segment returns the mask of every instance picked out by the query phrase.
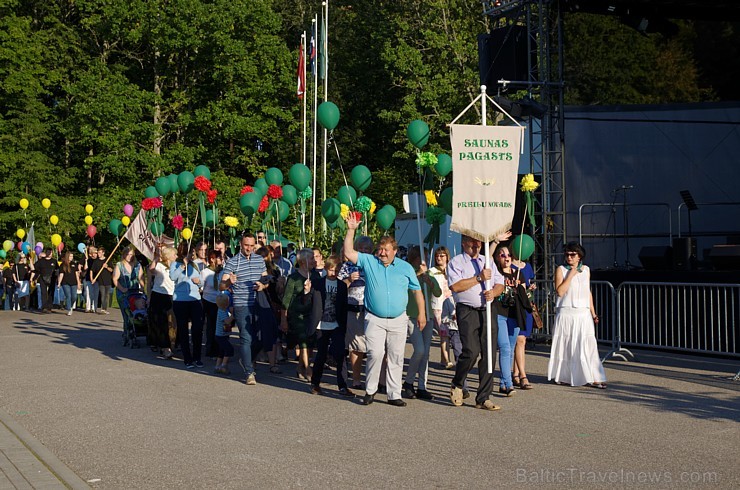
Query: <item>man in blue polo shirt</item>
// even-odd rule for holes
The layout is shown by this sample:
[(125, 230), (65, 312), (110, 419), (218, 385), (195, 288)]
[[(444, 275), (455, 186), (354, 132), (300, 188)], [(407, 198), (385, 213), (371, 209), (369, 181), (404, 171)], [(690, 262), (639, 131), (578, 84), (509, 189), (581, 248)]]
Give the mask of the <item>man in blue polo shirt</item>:
[(366, 253), (358, 253), (354, 248), (354, 235), (359, 223), (351, 214), (347, 220), (347, 232), (344, 242), (344, 253), (348, 260), (364, 270), (366, 283), (364, 296), (365, 314), (365, 331), (367, 347), (366, 388), (363, 404), (367, 405), (371, 404), (377, 391), (383, 357), (387, 355), (387, 389), (388, 403), (395, 406), (405, 406), (406, 402), (401, 399), (401, 389), (404, 357), (408, 320), (406, 309), (408, 302), (408, 290), (412, 290), (418, 309), (417, 321), (420, 330), (424, 329), (426, 322), (424, 301), (416, 274), (412, 266), (406, 262), (396, 258), (397, 244), (393, 237), (385, 236), (379, 241), (377, 257)]
[(256, 379), (252, 361), (253, 351), (253, 337), (255, 336), (257, 327), (253, 312), (257, 292), (267, 286), (260, 282), (261, 277), (267, 275), (265, 261), (260, 255), (253, 253), (256, 245), (256, 238), (252, 233), (247, 233), (242, 236), (240, 253), (229, 259), (224, 266), (220, 289), (222, 290), (231, 289), (233, 298), (234, 310), (234, 317), (240, 333), (241, 349), (241, 363), (245, 372), (247, 385), (256, 385)]

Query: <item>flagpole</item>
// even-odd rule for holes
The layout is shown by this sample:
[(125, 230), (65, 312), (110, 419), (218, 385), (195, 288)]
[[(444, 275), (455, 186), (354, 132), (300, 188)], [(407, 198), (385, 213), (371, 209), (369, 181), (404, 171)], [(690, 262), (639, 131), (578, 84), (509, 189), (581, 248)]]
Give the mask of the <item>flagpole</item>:
[[(317, 141), (317, 111), (318, 89), (318, 69), (317, 65), (318, 61), (317, 56), (314, 56), (313, 65), (313, 85), (314, 89), (313, 94), (313, 144), (313, 170), (312, 203), (311, 233), (313, 239), (315, 235), (316, 201), (317, 189), (317, 153), (316, 149)], [(317, 15), (315, 14), (312, 20), (314, 37), (314, 46), (312, 50), (316, 49), (316, 45), (318, 42)]]
[[(486, 300), (486, 310), (487, 354), (487, 369), (489, 374), (493, 374), (493, 357), (496, 353), (492, 351), (492, 328), (491, 324), (492, 320), (491, 316), (491, 302)], [(481, 111), (482, 125), (487, 126), (486, 85), (481, 85), (481, 95), (482, 109)], [(484, 248), (485, 258), (485, 269), (491, 269), (490, 237), (486, 236)], [(490, 289), (490, 280), (486, 280), (485, 285), (486, 291)]]
[[(322, 71), (324, 86), (324, 92), (323, 101), (327, 101), (328, 95), (328, 0), (322, 2), (323, 12), (323, 17), (322, 24), (323, 29), (322, 38), (324, 46), (323, 55), (323, 66)], [(326, 200), (327, 159), (328, 131), (324, 127), (323, 134), (323, 157), (322, 162), (323, 168), (322, 173), (323, 177), (322, 182), (322, 203)], [(327, 226), (326, 220), (322, 220), (322, 230), (325, 235)]]
[(303, 112), (303, 150), (301, 163), (302, 162), (305, 166), (307, 154), (307, 133), (306, 129), (307, 119), (306, 105), (307, 93), (306, 95), (307, 89), (305, 82), (305, 72), (306, 50), (306, 32), (304, 31), (301, 38), (301, 45), (303, 65), (302, 67), (304, 88), (302, 86), (303, 92), (302, 100), (303, 104), (302, 110)]

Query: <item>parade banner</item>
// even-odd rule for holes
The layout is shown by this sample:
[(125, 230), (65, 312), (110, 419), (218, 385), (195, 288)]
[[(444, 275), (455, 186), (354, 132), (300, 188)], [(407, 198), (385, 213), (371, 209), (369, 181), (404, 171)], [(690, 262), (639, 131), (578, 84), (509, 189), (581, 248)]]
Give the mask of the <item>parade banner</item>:
[(173, 239), (163, 235), (158, 238), (153, 235), (148, 228), (148, 223), (146, 217), (146, 212), (142, 209), (134, 220), (130, 224), (124, 236), (135, 248), (150, 260), (153, 260), (155, 250), (160, 244), (171, 247), (174, 245)]
[(453, 168), (453, 196), (451, 229), (485, 242), (510, 229), (512, 225), (515, 203), (522, 134), (522, 127), (470, 125), (452, 124), (450, 128)]

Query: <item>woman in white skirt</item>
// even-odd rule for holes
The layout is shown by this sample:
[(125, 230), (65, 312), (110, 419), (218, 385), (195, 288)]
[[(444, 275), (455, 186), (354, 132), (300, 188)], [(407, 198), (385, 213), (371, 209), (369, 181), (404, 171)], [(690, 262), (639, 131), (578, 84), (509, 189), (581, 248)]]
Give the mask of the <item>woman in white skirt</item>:
[(555, 323), (553, 333), (551, 353), (548, 365), (548, 379), (560, 384), (575, 386), (587, 385), (602, 389), (606, 389), (606, 375), (599, 356), (595, 334), (595, 324), (600, 321), (596, 314), (590, 289), (590, 269), (582, 263), (586, 252), (577, 242), (571, 242), (565, 245), (565, 264), (556, 268), (555, 285), (557, 295)]

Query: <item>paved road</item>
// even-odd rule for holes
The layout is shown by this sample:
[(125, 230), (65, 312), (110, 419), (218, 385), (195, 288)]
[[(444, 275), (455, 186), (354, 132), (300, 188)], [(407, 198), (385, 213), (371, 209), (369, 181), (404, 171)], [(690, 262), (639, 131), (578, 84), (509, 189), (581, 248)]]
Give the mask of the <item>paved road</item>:
[(247, 386), (236, 379), (211, 376), (212, 362), (202, 371), (186, 371), (181, 362), (158, 359), (147, 349), (131, 350), (120, 346), (119, 318), (77, 313), (70, 317), (61, 314), (41, 315), (2, 311), (0, 315), (0, 409), (92, 488), (264, 488), (323, 487), (488, 488), (523, 487), (566, 488), (578, 487), (739, 488), (740, 478), (737, 463), (740, 452), (740, 383), (730, 381), (740, 364), (736, 361), (642, 352), (639, 363), (607, 362), (608, 390), (562, 387), (545, 383), (546, 348), (528, 352), (530, 378), (536, 389), (496, 400), (504, 409), (494, 413), (450, 405), (446, 397), (452, 372), (431, 369), (431, 390), (438, 398), (432, 402), (413, 400), (404, 409), (385, 405), (383, 395), (370, 407), (339, 397), (329, 384), (328, 396), (312, 396), (294, 374), (294, 363), (284, 366), (285, 375), (270, 375), (265, 365), (258, 366), (258, 386)]

